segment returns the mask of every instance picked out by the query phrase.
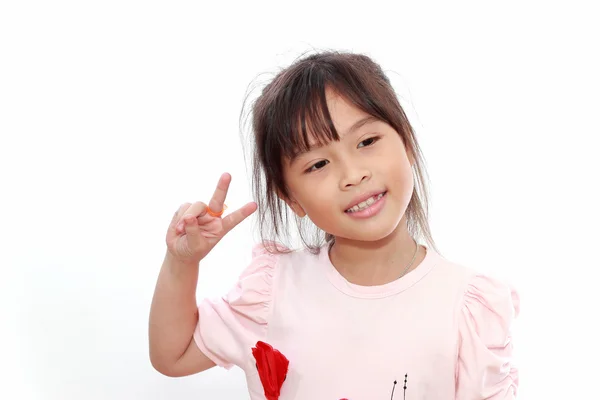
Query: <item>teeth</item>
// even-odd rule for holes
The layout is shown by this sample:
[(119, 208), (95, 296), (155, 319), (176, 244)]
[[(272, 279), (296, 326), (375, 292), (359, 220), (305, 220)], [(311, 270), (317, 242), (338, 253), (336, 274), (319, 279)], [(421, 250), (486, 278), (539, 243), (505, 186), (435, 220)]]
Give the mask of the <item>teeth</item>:
[(382, 197), (384, 193), (380, 194), (372, 197), (363, 202), (359, 203), (346, 211), (350, 213), (360, 211), (368, 207), (378, 200)]

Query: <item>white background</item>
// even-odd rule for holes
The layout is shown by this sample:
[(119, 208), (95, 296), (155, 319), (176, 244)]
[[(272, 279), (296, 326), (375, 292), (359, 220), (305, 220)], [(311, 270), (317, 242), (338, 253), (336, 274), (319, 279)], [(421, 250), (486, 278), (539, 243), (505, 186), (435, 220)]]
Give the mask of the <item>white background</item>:
[[(521, 374), (520, 398), (551, 399), (597, 398), (599, 346), (598, 223), (599, 48), (598, 14), (589, 2), (498, 2), (476, 1), (428, 2), (250, 2), (245, 3), (122, 1), (4, 1), (0, 6), (0, 171), (2, 189), (0, 219), (0, 399), (248, 399), (241, 370), (212, 370), (189, 378), (167, 378), (154, 371), (148, 359), (147, 323), (150, 303), (165, 248), (164, 235), (171, 215), (183, 201), (208, 200), (222, 171), (234, 176), (227, 205), (235, 209), (252, 199), (244, 162), (238, 120), (249, 84), (255, 95), (272, 74), (305, 51), (331, 48), (364, 52), (381, 64), (393, 81), (424, 150), (432, 185), (431, 222), (435, 240), (447, 258), (511, 280), (521, 292), (522, 312), (514, 334)], [(247, 221), (225, 238), (203, 263), (197, 297), (225, 292), (251, 256), (253, 220)]]

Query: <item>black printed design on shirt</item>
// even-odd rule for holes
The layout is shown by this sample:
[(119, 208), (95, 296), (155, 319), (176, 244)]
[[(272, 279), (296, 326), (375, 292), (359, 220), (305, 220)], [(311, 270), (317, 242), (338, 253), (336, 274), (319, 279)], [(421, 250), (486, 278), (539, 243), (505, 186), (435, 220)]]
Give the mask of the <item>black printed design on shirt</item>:
[[(408, 374), (405, 374), (404, 380), (403, 393), (403, 399), (401, 400), (406, 400), (407, 381)], [(391, 396), (390, 400), (394, 400), (395, 389), (396, 389), (397, 382), (396, 379), (393, 383), (393, 387), (392, 389)]]

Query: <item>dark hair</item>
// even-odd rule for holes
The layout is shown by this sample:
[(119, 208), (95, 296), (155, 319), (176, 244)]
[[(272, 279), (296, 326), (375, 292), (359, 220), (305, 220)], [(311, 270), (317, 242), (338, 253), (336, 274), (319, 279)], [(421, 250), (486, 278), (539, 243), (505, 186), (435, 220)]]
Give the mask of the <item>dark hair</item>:
[[(331, 119), (326, 100), (326, 88), (331, 89), (364, 112), (388, 124), (396, 130), (402, 139), (406, 148), (414, 157), (413, 174), (415, 178), (415, 188), (406, 211), (408, 230), (417, 241), (421, 236), (436, 250), (428, 220), (428, 194), (424, 179), (426, 175), (423, 157), (412, 128), (387, 77), (379, 65), (366, 55), (336, 51), (325, 51), (298, 58), (287, 68), (280, 70), (255, 101), (252, 107), (253, 161), (253, 185), (254, 199), (258, 204), (257, 216), (262, 243), (270, 253), (281, 253), (289, 251), (272, 246), (275, 241), (291, 249), (288, 226), (291, 212), (296, 222), (298, 233), (303, 243), (313, 254), (317, 254), (324, 243), (330, 243), (335, 239), (331, 234), (323, 232), (311, 223), (307, 227), (303, 222), (306, 218), (298, 218), (279, 197), (277, 193), (289, 198), (289, 193), (283, 178), (283, 160), (301, 151), (307, 150), (309, 145), (308, 129), (314, 134), (317, 142), (323, 144), (340, 139)], [(313, 241), (307, 240), (306, 234), (311, 230)]]

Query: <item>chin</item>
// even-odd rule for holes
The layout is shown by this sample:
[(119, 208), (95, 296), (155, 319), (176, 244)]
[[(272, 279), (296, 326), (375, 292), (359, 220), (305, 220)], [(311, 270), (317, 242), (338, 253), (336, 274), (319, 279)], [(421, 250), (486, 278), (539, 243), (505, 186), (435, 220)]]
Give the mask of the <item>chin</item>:
[(379, 224), (380, 226), (358, 230), (353, 229), (342, 232), (336, 235), (334, 232), (334, 236), (346, 239), (347, 240), (351, 240), (369, 242), (373, 242), (382, 240), (386, 238), (395, 232), (398, 228), (398, 224), (394, 225), (385, 226), (381, 226), (382, 224)]

